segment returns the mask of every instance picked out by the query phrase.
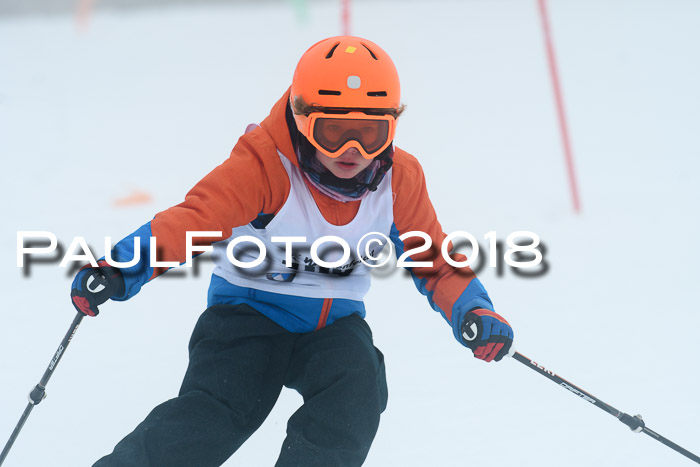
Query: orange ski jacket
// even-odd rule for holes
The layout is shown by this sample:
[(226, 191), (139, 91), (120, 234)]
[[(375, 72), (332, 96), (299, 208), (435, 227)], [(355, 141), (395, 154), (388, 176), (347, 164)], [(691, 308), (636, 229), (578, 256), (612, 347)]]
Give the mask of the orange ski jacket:
[[(285, 117), (289, 94), (288, 90), (273, 107), (268, 117), (254, 130), (241, 136), (228, 158), (196, 184), (187, 194), (183, 202), (157, 214), (152, 220), (118, 243), (112, 252), (112, 258), (118, 261), (128, 261), (134, 257), (134, 237), (140, 237), (140, 262), (134, 267), (122, 269), (127, 291), (121, 296), (112, 298), (116, 300), (125, 300), (135, 295), (143, 285), (166, 271), (167, 267), (151, 267), (151, 236), (157, 240), (157, 260), (182, 264), (187, 260), (186, 231), (208, 231), (221, 232), (220, 237), (196, 238), (195, 245), (205, 245), (230, 238), (233, 228), (251, 223), (261, 214), (276, 214), (284, 204), (290, 189), (289, 177), (280, 159), (280, 153), (299, 166)], [(390, 237), (396, 248), (397, 256), (424, 244), (424, 240), (418, 237), (399, 239), (402, 234), (413, 231), (425, 232), (432, 240), (432, 247), (425, 252), (410, 254), (409, 261), (432, 261), (433, 266), (410, 268), (416, 286), (428, 299), (431, 306), (451, 324), (455, 337), (461, 342), (459, 331), (463, 315), (471, 309), (482, 308), (493, 310), (493, 306), (485, 290), (470, 268), (457, 268), (448, 264), (439, 252), (445, 237), (427, 192), (423, 171), (416, 158), (399, 148), (395, 148), (392, 167), (393, 223)], [(365, 315), (364, 303), (350, 300), (295, 297), (250, 290), (230, 284), (218, 276), (213, 276), (209, 292), (209, 305), (224, 303), (247, 303), (293, 332), (306, 332), (322, 327), (341, 317), (354, 313)], [(334, 225), (344, 225), (350, 222), (358, 212), (360, 201), (342, 202), (326, 196), (309, 184), (309, 189), (325, 220)], [(464, 256), (456, 254), (451, 257), (458, 261), (465, 260)]]

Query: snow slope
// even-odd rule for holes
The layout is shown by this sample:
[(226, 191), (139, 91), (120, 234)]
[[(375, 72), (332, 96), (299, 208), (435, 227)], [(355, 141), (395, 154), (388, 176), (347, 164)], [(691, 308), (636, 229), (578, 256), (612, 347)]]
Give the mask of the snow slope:
[[(467, 230), (479, 238), (494, 229), (501, 240), (514, 230), (536, 231), (546, 245), (549, 270), (542, 278), (524, 279), (507, 270), (501, 277), (487, 267), (480, 275), (498, 309), (514, 326), (518, 350), (625, 412), (642, 413), (650, 427), (692, 451), (700, 453), (699, 404), (697, 397), (700, 316), (697, 302), (700, 187), (695, 181), (699, 168), (700, 3), (689, 1), (551, 1), (551, 15), (584, 209), (579, 216), (572, 211), (536, 2), (527, 0), (475, 1), (360, 2), (353, 6), (353, 33), (375, 40), (393, 56), (402, 78), (403, 100), (409, 105), (397, 132), (397, 144), (422, 160), (431, 197), (446, 231)], [(241, 5), (97, 13), (86, 30), (76, 30), (73, 17), (7, 19), (0, 21), (0, 152), (2, 156), (0, 263), (3, 302), (0, 319), (0, 444), (9, 436), (26, 402), (25, 394), (40, 378), (74, 315), (68, 298), (71, 276), (56, 264), (35, 265), (28, 279), (16, 265), (16, 231), (50, 230), (67, 246), (74, 236), (84, 236), (101, 256), (105, 236), (119, 239), (181, 199), (195, 182), (225, 158), (248, 123), (260, 121), (289, 84), (296, 61), (312, 42), (340, 32), (339, 3), (311, 3), (307, 14), (289, 4)], [(514, 361), (485, 365), (454, 341), (449, 328), (429, 307), (402, 271), (391, 270), (377, 278), (367, 299), (368, 319), (388, 365), (390, 401), (365, 466), (441, 466), (686, 466), (692, 463), (646, 436), (634, 435), (616, 420)], [(187, 363), (186, 345), (193, 326), (205, 305), (209, 266), (199, 275), (155, 280), (130, 302), (106, 304), (98, 319), (85, 319), (49, 385), (47, 400), (34, 410), (5, 464), (9, 467), (91, 465), (129, 431), (157, 404), (176, 395)], [(273, 466), (284, 435), (286, 421), (302, 399), (287, 389), (265, 424), (225, 465)], [(153, 195), (152, 203), (118, 208), (112, 203), (137, 189)]]

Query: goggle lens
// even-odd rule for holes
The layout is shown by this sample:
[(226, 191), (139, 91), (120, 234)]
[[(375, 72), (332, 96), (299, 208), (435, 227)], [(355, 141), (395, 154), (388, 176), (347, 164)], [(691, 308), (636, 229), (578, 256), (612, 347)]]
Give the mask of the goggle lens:
[(358, 141), (367, 153), (371, 154), (379, 150), (387, 141), (389, 137), (389, 123), (387, 120), (367, 119), (354, 119), (326, 118), (324, 117), (316, 119), (313, 129), (313, 137), (318, 144), (328, 151), (332, 153), (337, 151), (350, 140)]

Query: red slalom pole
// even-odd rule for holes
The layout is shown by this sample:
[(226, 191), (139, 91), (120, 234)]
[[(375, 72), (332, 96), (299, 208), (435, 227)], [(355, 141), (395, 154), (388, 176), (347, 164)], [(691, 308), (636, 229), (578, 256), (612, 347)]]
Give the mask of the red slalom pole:
[(571, 146), (567, 123), (557, 66), (548, 16), (546, 0), (538, 0), (539, 10), (546, 48), (551, 78), (552, 82), (558, 117), (567, 170), (573, 203), (575, 212), (579, 213), (581, 210), (576, 173), (574, 167), (573, 154)]
[(341, 14), (343, 35), (350, 35), (350, 0), (341, 0), (342, 10)]
[(91, 17), (94, 5), (94, 0), (78, 0), (76, 7), (76, 26), (79, 31), (84, 32), (88, 30)]

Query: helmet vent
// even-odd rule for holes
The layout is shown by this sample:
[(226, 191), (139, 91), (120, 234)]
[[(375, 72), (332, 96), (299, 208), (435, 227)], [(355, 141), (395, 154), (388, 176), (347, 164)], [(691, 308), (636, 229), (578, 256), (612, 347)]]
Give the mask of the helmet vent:
[(385, 91), (375, 91), (371, 92), (367, 92), (367, 96), (372, 97), (385, 97), (387, 96), (387, 92)]
[(331, 48), (325, 57), (325, 59), (330, 59), (333, 55), (337, 47), (339, 46), (340, 42), (338, 42)]
[(373, 52), (366, 44), (362, 43), (362, 44), (368, 51), (372, 57), (373, 59), (378, 60), (377, 56), (376, 56)]
[(321, 95), (341, 95), (341, 93), (340, 91), (332, 90), (318, 90), (318, 94)]

